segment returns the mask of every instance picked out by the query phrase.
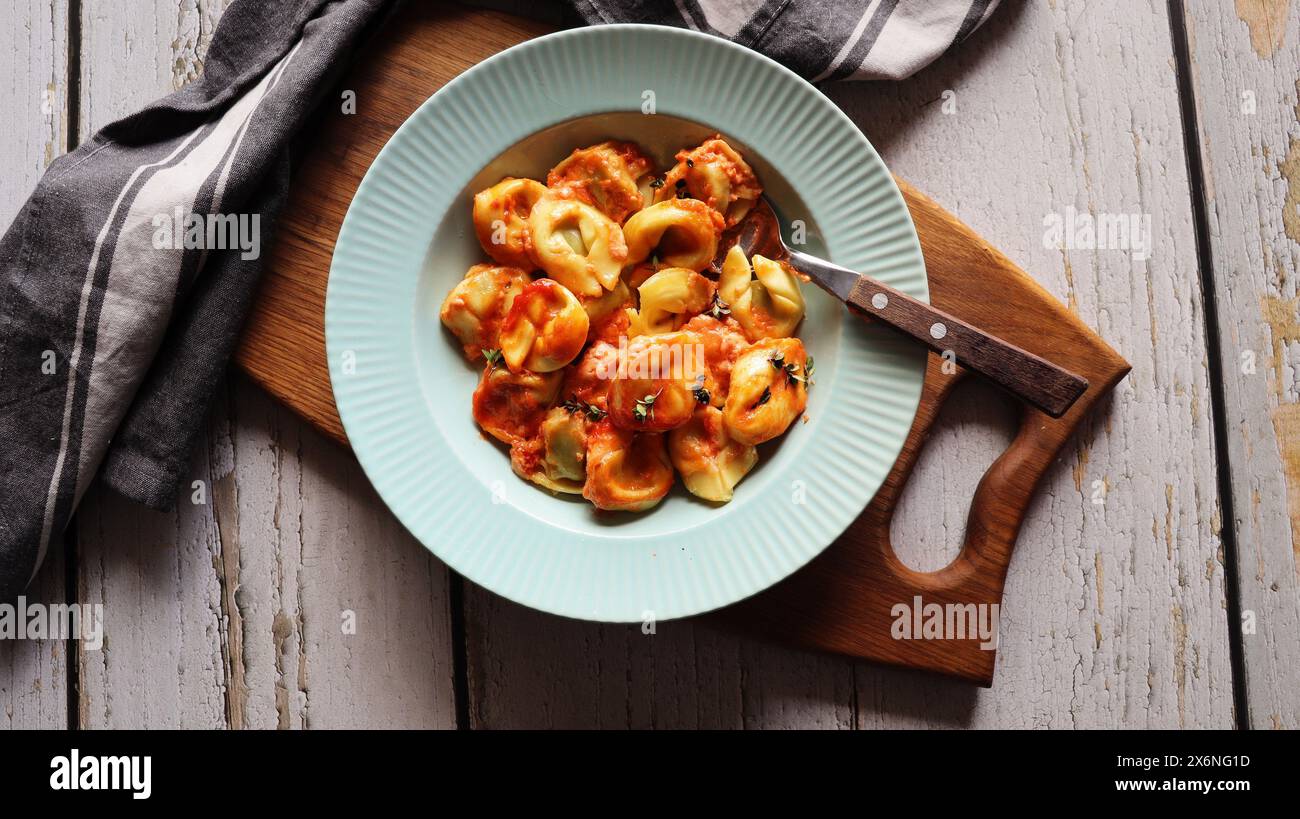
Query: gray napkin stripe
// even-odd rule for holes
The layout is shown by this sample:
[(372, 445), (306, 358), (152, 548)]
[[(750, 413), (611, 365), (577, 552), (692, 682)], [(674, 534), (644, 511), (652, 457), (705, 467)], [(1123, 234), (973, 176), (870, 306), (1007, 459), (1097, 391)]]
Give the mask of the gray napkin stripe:
[[(766, 53), (811, 81), (887, 79), (901, 79), (911, 75), (967, 36), (988, 18), (999, 0), (840, 0), (832, 4), (805, 0), (754, 0), (749, 18), (731, 39)], [(649, 23), (680, 26), (713, 34), (720, 34), (709, 22), (711, 9), (715, 15), (734, 12), (739, 0), (572, 0), (576, 12), (590, 24)]]

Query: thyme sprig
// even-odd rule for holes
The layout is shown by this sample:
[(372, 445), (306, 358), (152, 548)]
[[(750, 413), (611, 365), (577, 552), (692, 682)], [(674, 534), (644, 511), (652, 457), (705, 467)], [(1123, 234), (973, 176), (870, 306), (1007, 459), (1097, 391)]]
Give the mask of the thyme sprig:
[(800, 379), (797, 366), (795, 364), (786, 362), (782, 353), (776, 352), (769, 360), (773, 367), (786, 375), (787, 382), (790, 386), (794, 386)]
[(503, 354), (501, 350), (496, 348), (489, 348), (482, 351), (490, 370), (494, 370), (503, 362)]
[(793, 386), (797, 383), (803, 383), (806, 389), (812, 385), (815, 369), (813, 357), (809, 357), (803, 369), (803, 373), (799, 374), (799, 369), (795, 364), (785, 362), (783, 353), (777, 352), (768, 360), (774, 368), (784, 373), (789, 385)]
[(571, 414), (578, 412), (582, 412), (590, 420), (594, 422), (598, 422), (604, 419), (608, 415), (606, 411), (595, 405), (583, 401), (573, 394), (569, 399), (563, 402), (560, 406)]
[(648, 418), (653, 419), (654, 405), (662, 390), (659, 390), (652, 394), (648, 394), (637, 400), (633, 409), (633, 416), (636, 421), (643, 424)]

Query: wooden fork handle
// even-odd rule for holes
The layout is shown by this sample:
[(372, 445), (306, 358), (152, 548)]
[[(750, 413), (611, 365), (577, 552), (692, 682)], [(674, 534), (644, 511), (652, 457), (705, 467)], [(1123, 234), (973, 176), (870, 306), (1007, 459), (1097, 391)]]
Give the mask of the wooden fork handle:
[(910, 335), (942, 356), (955, 359), (954, 363), (981, 374), (1054, 418), (1062, 416), (1088, 388), (1087, 380), (1021, 348), (972, 326), (953, 316), (868, 277), (860, 276), (845, 301), (862, 313)]

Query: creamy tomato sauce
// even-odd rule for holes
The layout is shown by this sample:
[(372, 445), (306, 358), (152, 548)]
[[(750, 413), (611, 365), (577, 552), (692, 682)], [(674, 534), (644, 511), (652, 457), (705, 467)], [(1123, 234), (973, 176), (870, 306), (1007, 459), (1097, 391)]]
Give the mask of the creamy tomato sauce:
[(683, 330), (696, 332), (703, 338), (705, 361), (712, 379), (716, 383), (715, 406), (725, 401), (729, 388), (732, 369), (737, 358), (750, 345), (738, 323), (728, 317), (721, 321), (709, 315), (702, 314), (694, 317), (683, 326)]

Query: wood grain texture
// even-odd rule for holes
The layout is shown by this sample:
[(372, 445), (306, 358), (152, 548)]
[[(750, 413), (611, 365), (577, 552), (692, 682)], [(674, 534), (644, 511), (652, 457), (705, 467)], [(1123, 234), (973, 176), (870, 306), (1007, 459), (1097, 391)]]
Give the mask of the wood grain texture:
[[(0, 229), (5, 231), (49, 163), (66, 150), (68, 139), (68, 8), (65, 0), (18, 0), (0, 5), (0, 116), (8, 125), (0, 155)], [(0, 640), (0, 728), (64, 728), (67, 724), (67, 669), (66, 643), (47, 640)], [(57, 542), (48, 551), (48, 556), (35, 581), (24, 593), (29, 603), (66, 603), (63, 550)]]
[[(355, 462), (241, 379), (219, 400), (172, 514), (150, 513), (99, 488), (92, 490), (78, 515), (82, 559), (78, 573), (81, 600), (104, 603), (106, 642), (102, 652), (81, 651), (80, 723), (87, 727), (447, 727), (455, 725), (447, 572), (401, 529), (370, 489)], [(206, 44), (227, 1), (137, 1), (86, 4), (82, 25), (82, 94), (83, 134), (198, 76)]]
[(1186, 3), (1186, 16), (1204, 172), (1211, 258), (1219, 317), (1218, 340), (1222, 354), (1222, 378), (1243, 616), (1241, 627), (1250, 723), (1255, 728), (1300, 728), (1300, 506), (1300, 247), (1300, 5), (1287, 2)]
[[(858, 675), (859, 724), (870, 728), (936, 724), (982, 727), (1226, 727), (1232, 725), (1232, 687), (1203, 320), (1166, 5), (1101, 2), (1087, 8), (1060, 3), (1007, 4), (970, 41), (905, 84), (827, 88), (884, 154), (892, 169), (927, 191), (1026, 269), (1135, 365), (1116, 391), (1111, 406), (1092, 415), (1046, 477), (1030, 509), (1006, 583), (998, 673), (992, 691), (964, 695), (946, 683), (869, 669)], [(1059, 247), (1045, 238), (1047, 218), (1071, 211), (1093, 215), (1150, 215), (1150, 258), (1117, 248)], [(916, 516), (894, 521), (896, 540), (960, 514), (966, 504), (939, 487), (910, 506)], [(978, 423), (962, 423), (955, 434), (987, 431)], [(965, 458), (969, 449), (947, 448)]]

